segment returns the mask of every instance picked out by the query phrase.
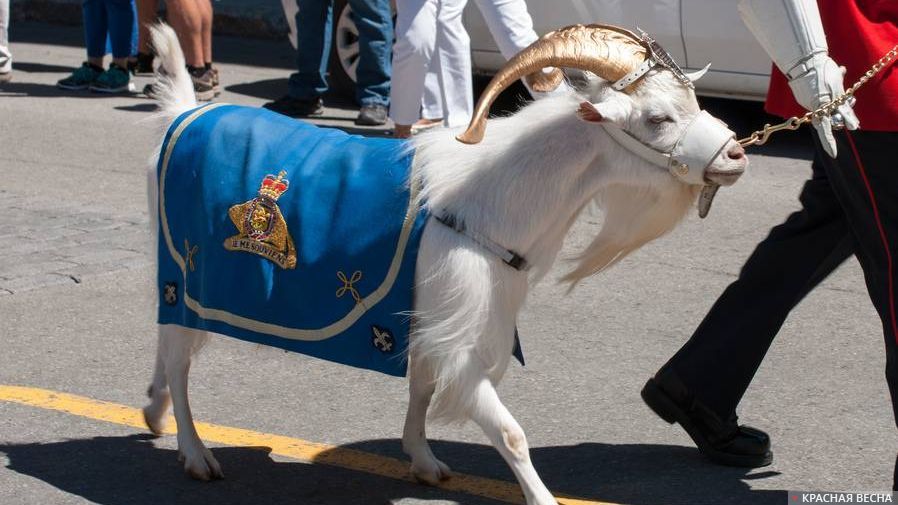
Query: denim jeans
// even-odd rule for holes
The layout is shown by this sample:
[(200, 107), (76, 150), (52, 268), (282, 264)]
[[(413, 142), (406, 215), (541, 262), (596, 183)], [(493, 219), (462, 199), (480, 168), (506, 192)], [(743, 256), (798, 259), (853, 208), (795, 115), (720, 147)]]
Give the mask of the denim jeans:
[[(356, 99), (362, 105), (380, 104), (388, 107), (389, 103), (393, 30), (389, 0), (348, 0), (359, 32), (359, 59), (356, 72), (357, 76)], [(289, 81), (289, 96), (300, 99), (313, 99), (326, 93), (328, 86), (326, 75), (332, 42), (333, 20), (333, 0), (296, 0), (299, 10), (296, 16), (297, 36), (297, 72), (291, 75)]]
[(136, 53), (136, 45), (137, 25), (136, 8), (134, 0), (84, 0), (83, 5), (84, 28), (87, 53), (89, 57), (101, 57), (110, 51), (115, 58), (124, 58)]

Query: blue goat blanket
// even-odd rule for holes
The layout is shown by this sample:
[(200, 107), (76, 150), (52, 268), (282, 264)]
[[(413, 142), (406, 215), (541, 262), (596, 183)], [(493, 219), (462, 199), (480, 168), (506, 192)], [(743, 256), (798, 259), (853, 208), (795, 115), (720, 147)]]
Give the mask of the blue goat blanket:
[(159, 187), (159, 324), (173, 324), (209, 331), (397, 376), (404, 376), (417, 251), (426, 215), (416, 204), (415, 188), (408, 183), (413, 156), (399, 140), (365, 138), (314, 126), (261, 109), (213, 104), (184, 113), (171, 125), (164, 142), (157, 171)]

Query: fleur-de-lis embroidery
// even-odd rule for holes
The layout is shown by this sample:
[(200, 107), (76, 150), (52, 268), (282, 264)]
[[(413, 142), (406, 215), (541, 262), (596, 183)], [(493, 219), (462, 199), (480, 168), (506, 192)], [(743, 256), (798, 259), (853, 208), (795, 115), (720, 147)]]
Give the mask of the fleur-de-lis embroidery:
[(184, 243), (186, 255), (185, 260), (191, 272), (195, 271), (195, 267), (194, 256), (198, 251), (198, 247), (199, 246), (195, 245), (191, 248), (187, 239), (185, 237)]
[(173, 282), (167, 282), (164, 286), (163, 296), (166, 304), (171, 305), (175, 305), (177, 302), (177, 284)]
[(373, 334), (372, 343), (377, 349), (383, 352), (389, 352), (392, 350), (394, 338), (389, 330), (372, 325), (371, 329)]
[(361, 303), (361, 298), (359, 292), (353, 285), (362, 279), (362, 271), (355, 271), (348, 279), (343, 271), (337, 271), (337, 277), (343, 284), (336, 292), (336, 297), (340, 298), (348, 291), (356, 303)]

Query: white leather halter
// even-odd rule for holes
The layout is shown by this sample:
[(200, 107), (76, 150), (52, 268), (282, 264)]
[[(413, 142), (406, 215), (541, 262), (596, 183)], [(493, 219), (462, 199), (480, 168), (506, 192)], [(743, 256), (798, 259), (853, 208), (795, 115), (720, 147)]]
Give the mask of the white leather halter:
[[(652, 164), (668, 170), (673, 176), (685, 183), (693, 185), (705, 185), (704, 172), (729, 141), (735, 137), (735, 133), (730, 130), (721, 122), (703, 110), (695, 116), (671, 150), (667, 152), (660, 151), (644, 143), (625, 130), (609, 123), (601, 123), (604, 128), (615, 141), (629, 151)], [(694, 88), (693, 84), (672, 58), (653, 38), (643, 31), (637, 29), (647, 49), (646, 59), (636, 68), (612, 84), (614, 90), (621, 91), (647, 74), (652, 68), (659, 66), (671, 72), (685, 87)]]
[(695, 116), (671, 150), (666, 152), (658, 150), (644, 143), (622, 128), (607, 122), (600, 123), (612, 139), (629, 151), (652, 164), (668, 170), (672, 175), (686, 184), (697, 185), (705, 185), (704, 172), (731, 139), (735, 138), (735, 133), (730, 130), (721, 122), (703, 110)]

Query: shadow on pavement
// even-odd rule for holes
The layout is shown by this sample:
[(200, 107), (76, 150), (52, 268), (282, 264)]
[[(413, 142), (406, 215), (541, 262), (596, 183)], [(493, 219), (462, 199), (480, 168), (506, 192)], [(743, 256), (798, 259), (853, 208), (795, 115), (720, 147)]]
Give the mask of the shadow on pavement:
[(269, 79), (251, 82), (247, 82), (229, 85), (225, 87), (227, 91), (247, 96), (271, 101), (285, 95), (288, 89), (288, 77), (283, 78)]
[(7, 97), (24, 96), (46, 98), (66, 98), (89, 99), (101, 99), (117, 97), (125, 97), (143, 100), (145, 99), (135, 93), (125, 94), (111, 94), (97, 93), (86, 90), (67, 90), (61, 89), (51, 84), (46, 84), (30, 82), (18, 82), (14, 80), (0, 85), (0, 97), (6, 96)]
[(67, 73), (72, 71), (76, 68), (67, 66), (28, 62), (22, 62), (17, 60), (15, 63), (15, 69), (18, 73), (20, 71), (28, 73)]
[(134, 105), (126, 106), (117, 106), (113, 109), (131, 112), (136, 112), (149, 113), (158, 111), (158, 104), (154, 101), (150, 101), (148, 98), (146, 102), (140, 103)]
[[(387, 504), (402, 498), (454, 500), (464, 504), (486, 504), (494, 501), (330, 466), (272, 460), (266, 447), (228, 447), (211, 449), (227, 474), (225, 480), (207, 483), (193, 481), (184, 475), (175, 450), (155, 448), (152, 435), (136, 435), (69, 440), (59, 442), (0, 445), (9, 462), (6, 468), (43, 481), (63, 491), (100, 504), (179, 504), (214, 503), (221, 505), (244, 503), (287, 504)], [(744, 481), (770, 477), (776, 472), (758, 472), (747, 476), (748, 470), (718, 467), (705, 463), (693, 449), (677, 446), (653, 445), (615, 445), (591, 443), (565, 447), (544, 447), (532, 449), (533, 461), (550, 490), (605, 501), (638, 504), (724, 504), (729, 503), (782, 504), (786, 491), (752, 491)], [(514, 482), (514, 477), (493, 447), (477, 444), (438, 441), (433, 444), (434, 453), (458, 472)], [(364, 441), (345, 447), (405, 459), (398, 439)]]
[[(286, 38), (282, 40), (268, 40), (229, 36), (214, 36), (213, 45), (215, 62), (220, 63), (237, 64), (260, 67), (281, 68), (286, 70), (285, 77), (296, 68), (296, 52)], [(15, 23), (15, 30), (11, 32), (10, 42), (17, 43), (46, 44), (81, 48), (85, 48), (82, 28), (75, 26), (63, 26), (30, 21)], [(73, 61), (73, 65), (78, 64), (85, 58), (83, 54), (79, 60)], [(18, 62), (14, 62), (15, 68), (19, 66)]]

